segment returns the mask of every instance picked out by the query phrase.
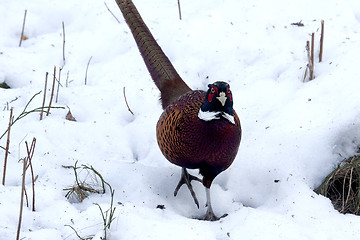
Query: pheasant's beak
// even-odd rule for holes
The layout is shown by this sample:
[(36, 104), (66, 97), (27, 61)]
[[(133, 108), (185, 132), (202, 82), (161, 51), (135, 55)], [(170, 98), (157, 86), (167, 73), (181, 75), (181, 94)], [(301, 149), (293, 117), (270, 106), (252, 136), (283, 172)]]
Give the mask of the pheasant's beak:
[(226, 94), (224, 92), (220, 92), (219, 97), (216, 97), (220, 102), (222, 105), (223, 106), (224, 106), (227, 99)]

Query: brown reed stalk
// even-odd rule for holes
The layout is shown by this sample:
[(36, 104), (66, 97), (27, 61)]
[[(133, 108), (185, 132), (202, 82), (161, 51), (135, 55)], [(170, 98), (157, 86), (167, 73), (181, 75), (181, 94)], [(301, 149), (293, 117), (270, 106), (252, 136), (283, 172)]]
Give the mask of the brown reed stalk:
[(314, 33), (312, 33), (311, 38), (311, 66), (312, 68), (310, 72), (310, 80), (313, 80), (315, 78), (314, 73)]
[[(48, 72), (46, 72), (45, 80), (44, 89), (44, 93), (42, 105), (42, 109), (44, 109), (45, 102), (47, 89), (47, 88)], [(43, 116), (43, 111), (44, 110), (40, 111), (40, 120), (42, 120)]]
[(19, 43), (19, 47), (21, 47), (22, 41), (24, 37), (24, 32), (25, 24), (26, 20), (27, 10), (25, 10), (23, 21), (22, 30)]
[(55, 84), (56, 76), (56, 66), (54, 66), (53, 80), (51, 93), (50, 100), (46, 116), (48, 116), (49, 115), (51, 106), (54, 93)]
[(322, 20), (321, 23), (321, 30), (320, 45), (319, 58), (319, 62), (322, 62), (323, 50), (324, 34), (324, 20)]
[(19, 216), (17, 232), (16, 240), (19, 240), (20, 234), (21, 224), (22, 220), (23, 204), (24, 200), (25, 184), (25, 176), (27, 164), (27, 158), (24, 158), (23, 163), (22, 181), (21, 195), (20, 202), (20, 207)]
[(12, 125), (12, 121), (13, 117), (12, 118), (13, 112), (13, 108), (11, 108), (10, 111), (10, 115), (8, 129), (7, 139), (5, 153), (4, 163), (3, 172), (2, 185), (5, 185), (5, 180), (7, 164), (7, 160), (9, 151), (10, 137), (10, 130)]
[(30, 167), (31, 174), (32, 180), (32, 188), (33, 192), (32, 205), (32, 210), (34, 213), (35, 209), (35, 186), (36, 176), (35, 178), (32, 164), (32, 158), (34, 153), (36, 142), (36, 138), (33, 138), (32, 143), (29, 150), (27, 141), (25, 141), (27, 151), (28, 157), (27, 155), (28, 161), (28, 167)]
[(179, 15), (179, 19), (182, 20), (181, 12), (180, 1), (181, 0), (176, 1), (178, 2), (178, 7)]
[(63, 66), (61, 67), (64, 67), (65, 63), (65, 28), (64, 21), (62, 21), (63, 38), (63, 46), (62, 50), (63, 56)]

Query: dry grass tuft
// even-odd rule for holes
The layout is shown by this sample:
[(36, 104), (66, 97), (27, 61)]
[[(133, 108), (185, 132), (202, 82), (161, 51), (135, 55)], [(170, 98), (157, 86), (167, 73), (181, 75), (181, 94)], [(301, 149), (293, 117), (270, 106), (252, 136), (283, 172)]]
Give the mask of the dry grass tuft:
[(329, 198), (336, 209), (341, 213), (349, 213), (357, 215), (360, 215), (360, 156), (354, 156), (347, 159), (325, 178), (324, 182), (314, 191)]

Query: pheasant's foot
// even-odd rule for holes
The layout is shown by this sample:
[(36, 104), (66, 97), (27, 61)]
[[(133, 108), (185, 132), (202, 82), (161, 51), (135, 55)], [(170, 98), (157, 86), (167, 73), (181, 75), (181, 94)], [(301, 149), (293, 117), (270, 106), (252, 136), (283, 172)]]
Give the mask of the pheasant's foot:
[(225, 214), (220, 217), (217, 217), (212, 210), (208, 211), (210, 210), (208, 209), (205, 216), (204, 216), (203, 220), (210, 221), (216, 221), (220, 220), (220, 219), (225, 217), (229, 215), (227, 214)]
[(192, 187), (191, 182), (193, 180), (199, 181), (202, 182), (202, 180), (192, 175), (187, 172), (186, 168), (182, 168), (182, 174), (178, 184), (174, 192), (174, 196), (176, 196), (179, 190), (183, 184), (186, 184), (194, 200), (194, 201), (198, 208), (199, 208), (199, 203), (197, 199), (196, 195)]
[(227, 216), (229, 214), (225, 214), (220, 217), (218, 217), (214, 214), (211, 203), (210, 192), (210, 188), (205, 188), (206, 192), (207, 200), (206, 207), (207, 205), (207, 210), (206, 214), (203, 219), (203, 220), (212, 221), (217, 221), (222, 218)]

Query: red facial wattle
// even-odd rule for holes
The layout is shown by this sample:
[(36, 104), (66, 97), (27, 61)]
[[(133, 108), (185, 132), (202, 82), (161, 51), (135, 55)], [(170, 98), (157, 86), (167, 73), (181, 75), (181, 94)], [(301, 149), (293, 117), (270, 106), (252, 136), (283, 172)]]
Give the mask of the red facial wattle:
[(210, 92), (208, 96), (208, 101), (211, 102), (212, 102), (214, 96), (218, 94), (218, 88), (213, 86), (210, 91)]

